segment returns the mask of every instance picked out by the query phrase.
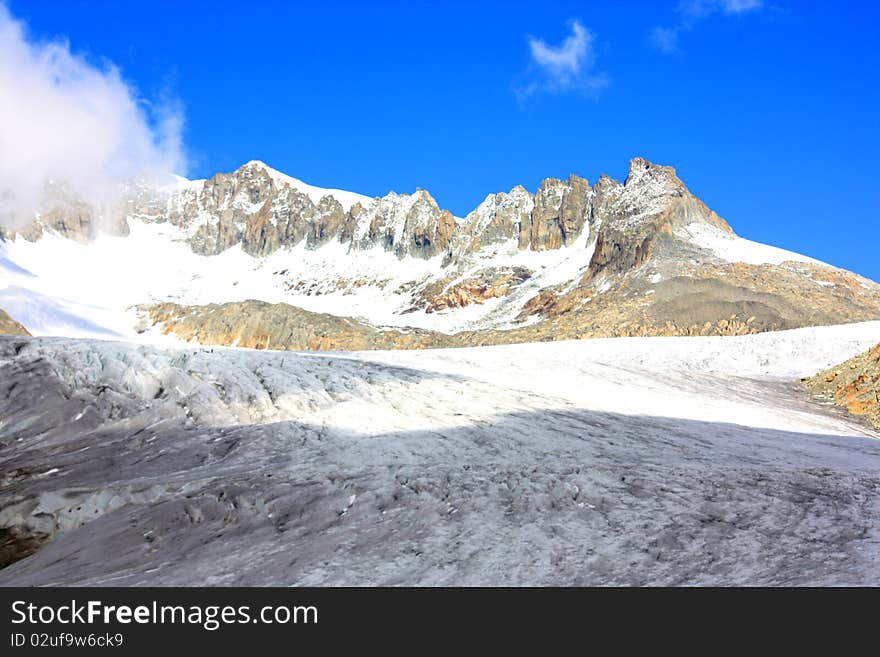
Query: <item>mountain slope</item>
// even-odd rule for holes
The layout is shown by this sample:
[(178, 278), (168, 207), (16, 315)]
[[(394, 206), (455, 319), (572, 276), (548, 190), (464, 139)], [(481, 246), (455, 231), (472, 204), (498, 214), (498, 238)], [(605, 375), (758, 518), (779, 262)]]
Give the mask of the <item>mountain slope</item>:
[(880, 429), (880, 344), (868, 351), (822, 372), (804, 381), (805, 385), (819, 396), (833, 401), (855, 415), (863, 417), (875, 427)]
[(26, 329), (18, 322), (14, 320), (4, 311), (0, 308), (0, 334), (13, 335), (29, 335)]
[[(447, 346), (622, 335), (721, 335), (880, 319), (880, 285), (800, 255), (742, 239), (683, 184), (673, 169), (635, 158), (623, 184), (603, 175), (594, 185), (577, 176), (543, 181), (534, 195), (521, 187), (491, 195), (463, 219), (442, 209), (426, 190), (375, 198), (312, 187), (257, 162), (203, 181), (180, 180), (172, 186), (131, 186), (122, 223), (79, 207), (44, 213), (27, 227), (6, 231), (0, 249), (5, 288), (0, 289), (0, 303), (26, 305), (25, 326), (34, 334), (81, 335), (93, 324), (104, 334), (157, 340), (162, 334), (232, 345), (231, 331), (210, 326), (222, 315), (225, 325), (248, 321), (248, 341), (298, 349), (319, 337), (320, 330), (294, 337), (277, 324), (302, 325), (303, 311), (340, 318), (325, 344), (364, 343), (356, 336), (374, 335), (376, 347)], [(106, 233), (95, 228), (109, 221)]]

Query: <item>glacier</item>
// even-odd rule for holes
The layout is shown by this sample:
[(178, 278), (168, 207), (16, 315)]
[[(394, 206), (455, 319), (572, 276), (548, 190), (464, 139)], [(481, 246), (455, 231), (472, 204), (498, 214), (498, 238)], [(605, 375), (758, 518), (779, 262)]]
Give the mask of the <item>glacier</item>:
[(843, 585), (880, 584), (880, 434), (832, 406), (810, 401), (795, 381), (875, 345), (880, 321), (734, 337), (624, 338), (420, 351), (298, 353), (60, 338), (0, 337), (0, 526), (35, 551), (0, 571), (0, 585), (593, 585)]

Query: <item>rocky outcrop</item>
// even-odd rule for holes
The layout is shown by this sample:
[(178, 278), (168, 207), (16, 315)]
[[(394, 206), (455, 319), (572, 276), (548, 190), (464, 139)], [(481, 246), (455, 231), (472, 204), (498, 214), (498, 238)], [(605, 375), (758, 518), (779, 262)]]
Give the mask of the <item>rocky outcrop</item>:
[(393, 252), (400, 257), (430, 258), (447, 252), (457, 225), (451, 213), (440, 208), (428, 192), (420, 189), (411, 195), (392, 193), (377, 199), (363, 198), (347, 207), (331, 193), (316, 198), (315, 188), (297, 187), (298, 181), (290, 179), (258, 162), (251, 162), (231, 174), (218, 174), (202, 183), (190, 183), (171, 193), (163, 205), (154, 201), (137, 206), (136, 216), (152, 221), (168, 221), (190, 231), (192, 249), (202, 255), (213, 255), (240, 243), (245, 252), (255, 256), (267, 255), (283, 247), (293, 247), (305, 241), (307, 248), (317, 248), (333, 240), (349, 244), (351, 249), (369, 249), (377, 246)]
[(158, 325), (163, 334), (170, 334), (187, 341), (195, 340), (202, 345), (236, 346), (255, 349), (345, 351), (396, 348), (417, 348), (431, 341), (432, 332), (411, 330), (406, 333), (379, 330), (356, 319), (311, 312), (286, 304), (274, 304), (252, 300), (202, 306), (186, 306), (170, 303), (143, 306), (138, 309), (150, 325)]
[(309, 229), (307, 237), (307, 245), (312, 248), (316, 248), (339, 236), (342, 227), (346, 222), (346, 214), (341, 204), (334, 197), (326, 196), (321, 198), (309, 222)]
[(671, 167), (661, 167), (636, 157), (631, 163), (629, 176), (623, 185), (603, 175), (594, 188), (584, 179), (573, 174), (566, 180), (545, 178), (534, 195), (518, 185), (509, 192), (490, 195), (459, 224), (450, 212), (441, 209), (428, 192), (420, 189), (412, 194), (392, 193), (377, 199), (363, 199), (347, 208), (330, 194), (317, 201), (260, 163), (251, 163), (230, 174), (218, 174), (200, 186), (194, 183), (172, 194), (163, 209), (152, 203), (138, 214), (193, 229), (192, 246), (199, 253), (214, 254), (240, 242), (244, 250), (253, 255), (265, 255), (282, 247), (295, 245), (306, 239), (308, 247), (315, 248), (335, 238), (353, 249), (383, 248), (401, 257), (431, 258), (443, 254), (449, 262), (476, 253), (496, 243), (515, 240), (519, 248), (539, 251), (556, 249), (570, 245), (593, 225), (602, 227), (590, 272), (593, 276), (609, 266), (617, 272), (637, 266), (650, 256), (655, 241), (673, 226), (702, 220), (729, 231), (725, 223), (688, 192)]
[(7, 313), (0, 309), (0, 334), (23, 335), (30, 335), (23, 325), (11, 318)]
[(537, 251), (551, 249), (556, 249), (569, 244), (580, 235), (590, 214), (590, 186), (586, 180), (573, 175), (565, 182), (552, 178), (544, 179), (534, 199), (534, 208), (528, 221), (523, 223), (520, 235), (520, 248), (530, 248)]
[(652, 257), (656, 248), (666, 241), (672, 240), (674, 228), (694, 223), (705, 223), (726, 232), (733, 232), (726, 223), (689, 192), (672, 167), (655, 165), (642, 158), (634, 158), (630, 164), (629, 174), (623, 187), (604, 177), (600, 180), (593, 220), (600, 225), (595, 248), (586, 279), (589, 280), (604, 272), (619, 274), (639, 267)]
[[(447, 263), (461, 260), (500, 242), (514, 241), (520, 249), (543, 251), (569, 246), (593, 226), (600, 227), (589, 276), (605, 270), (622, 271), (641, 265), (650, 255), (656, 241), (674, 225), (703, 220), (726, 229), (724, 222), (689, 194), (671, 167), (656, 166), (638, 157), (631, 162), (629, 177), (623, 185), (603, 175), (594, 187), (576, 174), (565, 180), (545, 178), (534, 195), (518, 185), (509, 192), (490, 195), (460, 223), (422, 188), (411, 194), (390, 193), (375, 200), (332, 190), (317, 190), (254, 161), (230, 173), (219, 173), (204, 181), (182, 181), (174, 188), (131, 185), (126, 194), (126, 214), (147, 221), (166, 221), (185, 230), (192, 249), (201, 255), (214, 255), (239, 244), (247, 254), (260, 257), (305, 241), (307, 248), (317, 248), (335, 239), (355, 250), (380, 247), (400, 257), (432, 258), (443, 255)], [(14, 232), (28, 239), (37, 239), (46, 227), (83, 242), (93, 238), (99, 229), (125, 235), (127, 223), (109, 221), (85, 204), (72, 199), (41, 214), (39, 220)]]
[(639, 276), (626, 275), (604, 280), (602, 285), (588, 284), (565, 291), (544, 288), (524, 305), (518, 319), (524, 321), (538, 317), (545, 321), (515, 331), (522, 341), (584, 337), (607, 337), (653, 335), (731, 335), (880, 319), (880, 286), (850, 273), (807, 263), (786, 263), (782, 265), (756, 265), (741, 263), (693, 266), (685, 256), (675, 259), (651, 260), (650, 268), (665, 266), (675, 272), (667, 276), (649, 275), (653, 268)]
[(7, 227), (0, 226), (0, 238), (9, 239), (18, 236), (30, 241), (36, 241), (49, 230), (80, 243), (86, 243), (92, 240), (101, 232), (116, 236), (125, 236), (129, 234), (129, 228), (123, 212), (116, 210), (103, 214), (88, 204), (78, 201), (67, 201), (62, 204), (53, 204), (48, 209), (35, 213), (35, 219), (24, 223), (17, 221)]
[(863, 417), (876, 428), (880, 430), (880, 344), (876, 347), (837, 366), (831, 368), (803, 381), (806, 386), (816, 395), (830, 400), (855, 415)]
[(512, 290), (530, 278), (533, 272), (523, 267), (519, 267), (511, 269), (490, 269), (479, 272), (475, 275), (443, 287), (438, 290), (436, 285), (429, 287), (423, 294), (426, 305), (425, 312), (431, 313), (452, 308), (459, 308), (474, 304), (481, 304), (490, 299), (504, 297)]
[(243, 230), (229, 217), (220, 217), (213, 223), (207, 222), (196, 229), (190, 241), (193, 251), (202, 255), (216, 255), (242, 241)]
[(468, 214), (454, 236), (451, 251), (453, 257), (461, 258), (469, 254), (480, 252), (486, 247), (512, 240), (520, 241), (524, 226), (529, 227), (535, 203), (533, 195), (521, 186), (517, 186), (507, 193), (503, 192), (489, 195), (475, 210)]
[(544, 289), (525, 303), (517, 318), (518, 321), (522, 322), (536, 315), (546, 319), (552, 319), (557, 318), (574, 309), (579, 301), (575, 295), (561, 295), (550, 289)]
[(471, 213), (466, 217), (454, 241), (452, 255), (459, 257), (463, 254), (478, 252), (486, 247), (499, 242), (515, 239), (519, 248), (537, 251), (557, 249), (572, 244), (588, 227), (592, 211), (592, 191), (588, 181), (573, 174), (566, 181), (550, 178), (543, 180), (534, 196), (521, 186), (517, 186), (507, 193), (491, 194)]
[(598, 305), (586, 313), (584, 304), (570, 297), (555, 297), (548, 293), (543, 293), (530, 300), (532, 310), (554, 320), (506, 330), (472, 330), (451, 334), (408, 328), (401, 330), (380, 330), (358, 320), (311, 312), (286, 304), (270, 304), (259, 300), (200, 306), (185, 306), (169, 303), (140, 307), (146, 325), (157, 325), (161, 331), (187, 341), (194, 340), (202, 345), (235, 346), (257, 349), (290, 350), (365, 350), (447, 348), (607, 337), (682, 336), (714, 336), (751, 334), (762, 330), (752, 318), (735, 315), (698, 324), (656, 320), (647, 314), (635, 303)]
[(455, 221), (450, 212), (441, 209), (427, 191), (419, 189), (412, 196), (402, 195), (387, 196), (378, 204), (380, 211), (376, 224), (380, 243), (400, 257), (411, 256), (426, 258), (433, 257), (446, 251), (455, 227)]

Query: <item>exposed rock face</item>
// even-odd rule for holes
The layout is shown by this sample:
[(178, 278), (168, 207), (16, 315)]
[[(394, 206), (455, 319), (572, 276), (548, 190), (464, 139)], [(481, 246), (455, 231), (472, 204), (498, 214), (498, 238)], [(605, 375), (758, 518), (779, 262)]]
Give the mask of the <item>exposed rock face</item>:
[(377, 242), (400, 257), (411, 256), (429, 258), (446, 251), (455, 223), (449, 212), (441, 210), (427, 191), (419, 189), (412, 195), (404, 195), (390, 194), (380, 200), (366, 211), (370, 229), (368, 234), (369, 240), (361, 243), (364, 248), (369, 248)]
[(35, 553), (50, 537), (47, 533), (29, 531), (19, 526), (8, 528), (0, 528), (0, 569)]
[(544, 289), (525, 303), (518, 317), (518, 321), (526, 321), (530, 316), (538, 315), (546, 319), (550, 319), (559, 317), (572, 310), (576, 307), (578, 300), (571, 296), (560, 295), (549, 289)]
[(602, 174), (592, 189), (593, 194), (592, 203), (592, 215), (594, 222), (599, 223), (606, 217), (610, 216), (612, 209), (619, 200), (624, 188), (623, 184), (611, 178), (607, 174)]
[(567, 181), (551, 178), (543, 180), (535, 196), (531, 194), (521, 186), (516, 186), (508, 193), (491, 194), (471, 213), (466, 217), (456, 237), (452, 251), (453, 256), (477, 252), (486, 246), (516, 238), (520, 249), (531, 249), (537, 251), (550, 250), (569, 245), (582, 234), (589, 222), (591, 213), (591, 188), (586, 180), (572, 174)]
[(590, 213), (590, 186), (586, 180), (573, 175), (566, 182), (551, 178), (543, 180), (535, 198), (535, 204), (529, 222), (523, 224), (520, 235), (520, 248), (530, 247), (534, 250), (556, 249), (569, 244), (581, 233)]
[(450, 258), (473, 253), (496, 242), (517, 239), (521, 248), (540, 250), (556, 249), (573, 242), (583, 231), (591, 215), (591, 190), (588, 181), (573, 175), (566, 181), (551, 178), (544, 181), (534, 196), (519, 186), (507, 193), (491, 195), (459, 225), (451, 213), (440, 208), (428, 192), (420, 189), (413, 194), (390, 193), (382, 198), (363, 200), (346, 207), (329, 195), (315, 202), (262, 164), (253, 162), (230, 174), (219, 174), (199, 185), (194, 183), (171, 194), (164, 205), (153, 200), (139, 200), (135, 215), (153, 220), (167, 220), (176, 225), (191, 228), (193, 249), (200, 254), (216, 254), (238, 243), (251, 255), (265, 255), (285, 246), (293, 246), (305, 239), (309, 248), (316, 248), (333, 239), (350, 244), (351, 249), (367, 249), (379, 246), (401, 257), (431, 258), (440, 255)]
[(533, 195), (521, 186), (516, 186), (508, 193), (491, 194), (473, 211), (465, 219), (453, 238), (452, 255), (457, 257), (481, 251), (485, 247), (515, 239), (520, 241), (523, 231), (529, 231), (532, 213), (535, 204)]
[(818, 395), (833, 401), (855, 415), (862, 416), (876, 428), (880, 430), (880, 344), (867, 352), (805, 380), (805, 385)]
[[(590, 275), (594, 276), (607, 267), (620, 272), (639, 265), (651, 255), (655, 241), (677, 223), (704, 221), (726, 228), (725, 223), (690, 195), (670, 167), (655, 166), (640, 158), (634, 159), (624, 186), (603, 175), (593, 189), (586, 180), (573, 174), (566, 180), (546, 178), (533, 196), (519, 185), (509, 192), (491, 195), (459, 224), (449, 211), (441, 209), (428, 192), (420, 189), (412, 194), (390, 193), (381, 198), (358, 197), (357, 201), (344, 204), (331, 193), (318, 197), (314, 190), (255, 161), (231, 173), (219, 173), (207, 180), (187, 182), (170, 191), (134, 185), (127, 196), (128, 215), (149, 221), (167, 221), (186, 230), (194, 252), (211, 256), (239, 244), (246, 253), (259, 257), (305, 241), (308, 248), (317, 248), (335, 239), (353, 249), (383, 248), (401, 257), (431, 258), (442, 254), (448, 262), (466, 257), (496, 243), (516, 240), (520, 249), (543, 251), (568, 246), (592, 226), (600, 227)], [(47, 227), (83, 242), (94, 237), (98, 229), (108, 230), (107, 222), (95, 220), (89, 206), (73, 201), (43, 214), (38, 221), (16, 232), (27, 239), (37, 239)], [(108, 228), (115, 234), (125, 234), (127, 226), (124, 219)]]
[(640, 266), (651, 257), (657, 246), (672, 238), (674, 227), (696, 223), (706, 223), (727, 232), (733, 232), (726, 223), (689, 192), (671, 167), (655, 165), (641, 158), (633, 158), (627, 179), (622, 188), (606, 177), (600, 181), (597, 205), (598, 212), (594, 214), (594, 220), (601, 224), (589, 269), (588, 280), (607, 270), (614, 275)]
[(379, 330), (355, 319), (311, 312), (285, 304), (272, 304), (254, 300), (196, 307), (167, 303), (141, 308), (151, 324), (159, 324), (163, 333), (172, 334), (187, 341), (195, 339), (202, 345), (229, 345), (257, 349), (296, 350), (360, 350), (408, 347), (414, 348), (430, 341), (431, 332), (415, 331), (407, 334)]
[(192, 237), (191, 244), (193, 251), (202, 255), (214, 255), (224, 251), (242, 240), (242, 230), (231, 219), (221, 216), (215, 224), (206, 223), (198, 227)]
[(307, 243), (309, 247), (315, 248), (324, 244), (338, 235), (346, 219), (345, 211), (340, 203), (332, 197), (324, 196), (319, 202), (312, 219), (309, 223), (309, 232), (307, 238)]
[(219, 174), (201, 184), (193, 183), (171, 194), (165, 203), (157, 203), (155, 198), (139, 199), (134, 215), (156, 221), (166, 220), (191, 229), (193, 249), (200, 254), (213, 255), (241, 242), (244, 251), (253, 255), (266, 255), (284, 246), (293, 246), (305, 239), (308, 247), (315, 248), (333, 239), (350, 244), (351, 249), (367, 249), (379, 246), (402, 257), (430, 258), (444, 254), (449, 260), (474, 253), (491, 244), (516, 239), (522, 249), (549, 250), (572, 244), (590, 222), (592, 191), (587, 181), (575, 175), (564, 181), (552, 178), (544, 180), (534, 196), (519, 185), (509, 192), (491, 195), (459, 224), (448, 210), (442, 210), (427, 191), (419, 189), (413, 195), (392, 193), (377, 199), (364, 199), (346, 208), (329, 194), (316, 202), (260, 163), (253, 162), (230, 174)]
[(49, 208), (38, 213), (37, 218), (22, 225), (17, 221), (15, 225), (21, 226), (15, 229), (0, 227), (0, 238), (9, 238), (18, 235), (30, 241), (38, 240), (48, 228), (80, 243), (87, 243), (96, 237), (100, 231), (117, 236), (125, 236), (130, 233), (124, 214), (120, 211), (113, 211), (106, 215), (100, 214), (90, 205), (74, 200), (68, 200), (61, 203), (52, 203)]
[(0, 334), (25, 335), (31, 335), (22, 325), (11, 318), (7, 313), (0, 309)]
[(465, 307), (474, 303), (481, 304), (487, 300), (506, 296), (510, 290), (530, 278), (532, 272), (522, 266), (514, 269), (493, 269), (485, 270), (472, 277), (443, 288), (440, 292), (430, 289), (426, 290), (425, 297), (427, 301), (426, 312), (430, 313), (451, 308)]
[(401, 257), (409, 256), (429, 258), (446, 252), (456, 228), (455, 218), (449, 212), (441, 209), (426, 190), (418, 190), (412, 195), (392, 193), (377, 199), (363, 198), (347, 207), (330, 193), (315, 199), (284, 176), (257, 162), (252, 162), (230, 174), (219, 174), (201, 184), (193, 183), (171, 194), (164, 204), (141, 204), (135, 215), (155, 221), (167, 220), (192, 232), (191, 245), (198, 254), (213, 255), (239, 243), (245, 252), (255, 256), (267, 255), (283, 247), (295, 246), (305, 240), (307, 248), (317, 248), (333, 240), (349, 244), (351, 249), (366, 249), (379, 246)]

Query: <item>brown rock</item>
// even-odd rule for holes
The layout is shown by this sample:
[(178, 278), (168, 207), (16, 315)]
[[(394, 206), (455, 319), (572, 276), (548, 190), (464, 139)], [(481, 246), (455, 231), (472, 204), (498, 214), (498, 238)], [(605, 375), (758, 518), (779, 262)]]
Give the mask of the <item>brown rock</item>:
[(830, 370), (818, 374), (803, 382), (816, 395), (830, 400), (855, 415), (863, 417), (876, 428), (880, 429), (880, 345)]
[(489, 299), (503, 297), (531, 276), (532, 272), (525, 268), (519, 267), (511, 270), (486, 270), (473, 277), (455, 284), (435, 294), (428, 293), (426, 297), (427, 303), (426, 312), (431, 313), (449, 308), (463, 307), (473, 304), (481, 304)]
[(30, 335), (23, 325), (11, 318), (7, 313), (0, 309), (0, 334), (23, 335)]
[(587, 181), (572, 174), (566, 182), (553, 178), (544, 179), (535, 196), (534, 207), (529, 221), (522, 224), (520, 236), (520, 248), (530, 247), (534, 250), (556, 249), (571, 243), (581, 232), (590, 214), (590, 187)]

